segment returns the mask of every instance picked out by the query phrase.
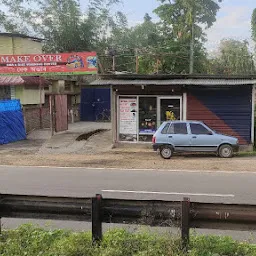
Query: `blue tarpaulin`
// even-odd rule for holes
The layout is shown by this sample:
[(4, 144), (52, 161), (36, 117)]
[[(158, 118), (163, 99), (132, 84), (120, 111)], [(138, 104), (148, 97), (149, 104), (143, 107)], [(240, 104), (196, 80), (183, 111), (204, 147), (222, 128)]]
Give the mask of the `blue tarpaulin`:
[(3, 144), (8, 144), (8, 143), (26, 139), (26, 133), (24, 123), (23, 112), (22, 114), (21, 106), (19, 100), (7, 100), (5, 101), (0, 101), (0, 145)]
[(21, 105), (19, 100), (0, 100), (0, 112), (11, 111), (17, 111), (21, 110)]

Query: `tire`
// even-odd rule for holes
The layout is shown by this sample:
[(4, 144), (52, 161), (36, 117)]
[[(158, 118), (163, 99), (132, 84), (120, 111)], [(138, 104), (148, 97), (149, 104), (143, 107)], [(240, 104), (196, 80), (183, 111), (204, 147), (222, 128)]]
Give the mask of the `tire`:
[(219, 156), (222, 158), (232, 158), (233, 156), (234, 155), (232, 146), (231, 146), (227, 144), (220, 146), (219, 150), (218, 151)]
[(170, 159), (172, 157), (173, 153), (173, 149), (169, 146), (164, 146), (160, 148), (160, 154), (163, 159)]

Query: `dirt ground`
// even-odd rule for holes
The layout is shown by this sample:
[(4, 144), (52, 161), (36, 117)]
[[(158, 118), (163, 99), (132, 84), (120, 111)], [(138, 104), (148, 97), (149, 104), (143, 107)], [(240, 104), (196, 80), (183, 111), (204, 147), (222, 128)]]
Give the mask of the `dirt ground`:
[[(83, 131), (95, 130), (95, 124), (80, 124), (73, 127), (73, 130), (66, 133), (57, 135), (49, 138), (47, 131), (39, 133), (37, 132), (26, 141), (19, 142), (7, 145), (0, 146), (0, 165), (29, 166), (47, 166), (70, 167), (112, 168), (139, 169), (157, 169), (180, 170), (217, 171), (256, 171), (256, 156), (244, 157), (238, 156), (231, 159), (223, 159), (219, 158), (214, 155), (179, 155), (175, 156), (170, 160), (163, 160), (157, 153), (152, 151), (150, 145), (143, 147), (139, 147), (132, 144), (127, 147), (111, 148), (111, 130), (93, 136), (86, 141), (76, 141), (75, 138)], [(100, 124), (96, 128), (108, 128), (108, 126), (102, 127), (104, 125)]]
[(42, 155), (27, 153), (21, 153), (17, 154), (13, 153), (9, 154), (0, 154), (0, 165), (11, 165), (34, 166), (59, 166), (70, 167), (115, 168), (140, 169), (157, 169), (180, 170), (224, 171), (256, 171), (256, 157), (235, 157), (231, 159), (221, 159), (214, 156), (191, 155), (189, 156), (176, 156), (169, 160), (163, 160), (160, 156), (148, 149), (140, 150), (114, 149), (110, 151), (94, 154), (57, 154), (59, 155), (46, 154)]

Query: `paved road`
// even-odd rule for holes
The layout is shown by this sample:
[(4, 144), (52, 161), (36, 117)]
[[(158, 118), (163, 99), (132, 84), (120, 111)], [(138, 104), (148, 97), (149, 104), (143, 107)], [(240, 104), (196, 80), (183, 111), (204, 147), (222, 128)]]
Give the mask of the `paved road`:
[[(98, 193), (102, 193), (103, 197), (114, 198), (149, 199), (180, 200), (185, 196), (191, 198), (191, 201), (210, 202), (245, 203), (256, 204), (256, 186), (256, 173), (201, 172), (163, 171), (136, 170), (96, 169), (70, 168), (19, 167), (0, 167), (0, 193), (26, 194), (41, 195), (90, 197)], [(11, 221), (3, 220), (4, 227), (12, 227), (19, 224), (21, 220)], [(66, 227), (71, 227), (67, 223), (59, 222), (55, 222), (57, 226)]]
[(0, 193), (29, 194), (41, 195), (91, 197), (97, 193), (102, 193), (104, 197), (148, 199), (179, 200), (185, 196), (189, 196), (192, 201), (213, 202), (256, 203), (256, 173), (195, 172), (169, 171), (130, 170), (100, 169), (68, 168), (12, 167), (0, 167)]

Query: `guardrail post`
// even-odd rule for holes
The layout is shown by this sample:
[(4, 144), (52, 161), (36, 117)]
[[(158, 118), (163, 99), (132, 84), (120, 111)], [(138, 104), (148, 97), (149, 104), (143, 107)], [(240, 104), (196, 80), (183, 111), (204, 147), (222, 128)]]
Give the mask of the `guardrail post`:
[(182, 204), (181, 219), (181, 229), (182, 247), (185, 250), (189, 249), (188, 248), (189, 240), (190, 220), (190, 199), (188, 198), (183, 198)]
[(92, 235), (92, 239), (93, 243), (99, 243), (102, 239), (102, 213), (101, 211), (102, 197), (100, 194), (96, 194), (96, 197), (92, 198)]

